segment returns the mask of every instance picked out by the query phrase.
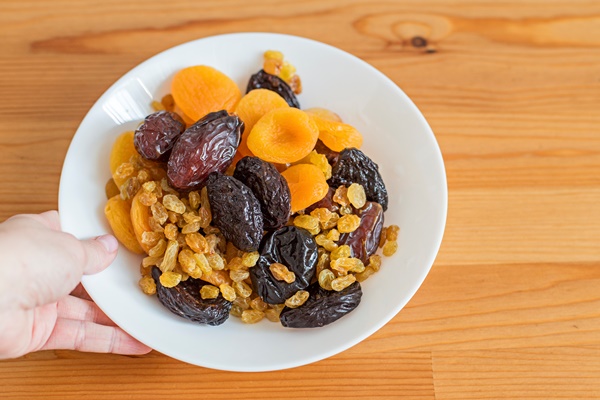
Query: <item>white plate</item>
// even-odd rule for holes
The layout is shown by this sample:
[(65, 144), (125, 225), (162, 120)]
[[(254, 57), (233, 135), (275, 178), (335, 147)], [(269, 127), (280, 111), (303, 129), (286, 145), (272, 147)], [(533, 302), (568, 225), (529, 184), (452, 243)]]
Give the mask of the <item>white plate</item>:
[(174, 73), (184, 67), (201, 64), (213, 66), (233, 78), (244, 92), (249, 76), (261, 68), (263, 52), (268, 49), (280, 50), (295, 65), (303, 83), (303, 92), (298, 98), (303, 108), (320, 106), (333, 110), (364, 134), (363, 151), (377, 163), (389, 191), (389, 208), (385, 215), (386, 225), (396, 224), (401, 227), (398, 252), (391, 258), (383, 258), (382, 270), (364, 282), (362, 302), (356, 310), (329, 326), (313, 329), (288, 329), (266, 320), (254, 325), (245, 325), (233, 317), (220, 327), (199, 326), (175, 315), (159, 304), (156, 298), (144, 295), (138, 287), (140, 257), (121, 247), (117, 259), (108, 269), (97, 275), (85, 277), (83, 283), (90, 296), (110, 318), (131, 335), (159, 352), (186, 362), (210, 368), (237, 371), (262, 371), (283, 369), (311, 363), (339, 353), (358, 343), (379, 329), (397, 314), (418, 289), (431, 267), (440, 245), (445, 225), (447, 206), (447, 186), (442, 156), (433, 134), (422, 114), (405, 94), (389, 79), (370, 65), (351, 55), (331, 46), (307, 39), (279, 34), (255, 33), (240, 33), (205, 38), (180, 45), (156, 55), (127, 73), (105, 92), (86, 115), (73, 138), (64, 164), (60, 183), (59, 206), (63, 229), (81, 238), (93, 237), (111, 231), (103, 213), (105, 202), (104, 185), (109, 178), (109, 153), (113, 142), (119, 133), (133, 129), (151, 111), (150, 102), (169, 92), (170, 81)]

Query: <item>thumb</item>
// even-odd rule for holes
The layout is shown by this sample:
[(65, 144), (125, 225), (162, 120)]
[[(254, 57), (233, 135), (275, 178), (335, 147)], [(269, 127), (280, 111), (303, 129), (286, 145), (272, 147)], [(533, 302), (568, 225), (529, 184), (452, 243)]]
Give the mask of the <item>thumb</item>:
[(103, 235), (93, 239), (85, 240), (81, 241), (83, 249), (83, 260), (82, 271), (84, 275), (94, 274), (100, 272), (109, 266), (116, 256), (118, 247), (118, 243), (115, 237), (111, 235)]

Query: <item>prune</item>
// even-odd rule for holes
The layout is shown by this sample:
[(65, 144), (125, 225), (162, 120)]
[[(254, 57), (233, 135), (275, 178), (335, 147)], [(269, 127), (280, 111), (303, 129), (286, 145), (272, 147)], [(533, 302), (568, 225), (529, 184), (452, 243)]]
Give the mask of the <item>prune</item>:
[(249, 188), (241, 182), (233, 177), (214, 172), (209, 175), (206, 188), (214, 225), (219, 228), (224, 237), (240, 250), (245, 251), (255, 251), (259, 246), (263, 232), (263, 218), (259, 202)]
[(185, 129), (185, 124), (181, 117), (173, 112), (165, 111), (161, 111), (148, 115), (145, 119), (142, 125), (137, 128), (134, 134), (134, 146), (138, 153), (143, 157), (149, 160), (166, 162), (170, 155), (172, 149), (177, 140)]
[(260, 203), (261, 210), (263, 215), (264, 229), (268, 230), (280, 228), (286, 224), (289, 218), (291, 209), (290, 202), (290, 191), (287, 182), (276, 168), (271, 164), (256, 157), (244, 157), (237, 164), (233, 176), (250, 188)]
[(277, 76), (268, 73), (261, 69), (260, 71), (253, 75), (251, 77), (248, 83), (246, 94), (252, 90), (261, 88), (273, 91), (277, 93), (287, 102), (290, 107), (294, 107), (300, 109), (300, 105), (293, 91), (287, 83)]
[(360, 218), (360, 224), (358, 228), (352, 232), (348, 233), (342, 234), (337, 245), (349, 245), (351, 250), (351, 256), (360, 259), (366, 265), (370, 256), (374, 254), (377, 250), (384, 222), (384, 213), (381, 205), (375, 202), (368, 202), (360, 209), (355, 212)]
[(355, 183), (362, 185), (365, 191), (368, 200), (377, 202), (382, 205), (384, 212), (388, 208), (388, 196), (386, 188), (377, 166), (374, 162), (361, 151), (355, 148), (346, 148), (340, 152), (337, 162), (332, 166), (332, 177), (329, 181), (330, 186), (335, 187), (342, 185), (348, 185)]
[[(265, 236), (261, 244), (260, 253), (261, 255), (256, 265), (250, 269), (250, 275), (255, 292), (268, 304), (280, 304), (299, 290), (305, 289), (310, 283), (316, 272), (316, 266), (318, 257), (317, 244), (309, 232), (303, 229), (292, 226), (286, 226)], [(275, 279), (269, 269), (271, 263), (280, 263), (284, 265), (295, 274), (295, 279), (291, 284)]]
[(224, 110), (210, 113), (185, 130), (173, 148), (168, 161), (167, 175), (171, 186), (182, 191), (190, 191), (200, 188), (205, 183), (208, 176), (211, 172), (224, 172), (230, 165), (237, 150), (244, 127), (243, 121), (236, 115), (230, 115)]
[(172, 288), (166, 288), (160, 282), (161, 271), (157, 268), (153, 267), (152, 272), (152, 276), (156, 284), (157, 295), (160, 302), (168, 309), (175, 314), (197, 323), (215, 326), (222, 324), (228, 319), (232, 303), (226, 300), (220, 295), (214, 299), (202, 299), (200, 295), (200, 290), (206, 283), (200, 280), (191, 278), (181, 282), (176, 286)]
[(309, 297), (307, 301), (301, 306), (297, 308), (291, 308), (285, 307), (280, 315), (280, 321), (284, 327), (297, 328), (308, 328), (321, 327), (329, 324), (339, 319), (355, 309), (360, 303), (362, 295), (362, 291), (359, 282), (355, 282), (341, 291), (329, 291), (321, 288), (317, 281), (308, 287)]
[(305, 210), (305, 214), (310, 214), (314, 209), (321, 208), (325, 208), (333, 212), (337, 212), (339, 208), (339, 204), (338, 204), (333, 201), (333, 197), (335, 193), (335, 189), (330, 186), (328, 192), (324, 198), (310, 206)]

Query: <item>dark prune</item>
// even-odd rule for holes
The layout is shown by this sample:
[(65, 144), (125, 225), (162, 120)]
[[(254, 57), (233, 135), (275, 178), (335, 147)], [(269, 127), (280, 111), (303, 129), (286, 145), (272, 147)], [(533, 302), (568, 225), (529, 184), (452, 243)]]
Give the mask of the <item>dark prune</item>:
[(308, 328), (321, 327), (329, 324), (339, 319), (355, 309), (360, 303), (362, 295), (362, 291), (359, 282), (356, 282), (341, 291), (329, 291), (321, 288), (317, 281), (308, 287), (309, 297), (307, 301), (301, 306), (297, 308), (291, 308), (285, 307), (280, 315), (280, 321), (284, 327), (297, 328)]
[(246, 94), (252, 90), (261, 88), (273, 91), (277, 93), (287, 102), (290, 107), (294, 107), (300, 109), (300, 105), (293, 91), (287, 83), (277, 76), (267, 73), (263, 70), (261, 70), (252, 76), (248, 82)]
[(386, 188), (377, 166), (374, 162), (361, 151), (355, 148), (346, 148), (340, 152), (337, 162), (332, 167), (332, 177), (329, 181), (330, 186), (337, 188), (341, 185), (348, 185), (355, 183), (362, 185), (365, 191), (367, 200), (376, 202), (382, 205), (384, 212), (388, 208), (388, 196)]
[(224, 237), (240, 250), (245, 251), (254, 251), (259, 247), (263, 232), (263, 219), (258, 200), (247, 186), (233, 177), (214, 172), (209, 175), (206, 187), (214, 225), (219, 228)]
[(377, 250), (384, 222), (384, 213), (381, 205), (375, 202), (367, 202), (363, 207), (355, 212), (360, 218), (360, 225), (355, 231), (348, 233), (342, 234), (338, 242), (339, 245), (349, 245), (351, 250), (351, 257), (360, 258), (362, 262), (366, 265), (370, 256), (374, 254)]
[[(308, 231), (294, 226), (286, 226), (265, 236), (261, 245), (260, 251), (261, 255), (256, 266), (250, 269), (250, 275), (255, 292), (268, 304), (280, 304), (299, 290), (305, 289), (309, 285), (315, 274), (318, 256), (317, 245), (314, 239)], [(268, 267), (273, 263), (280, 263), (284, 265), (295, 274), (295, 281), (289, 284), (284, 281), (280, 281), (274, 278)]]
[(305, 211), (305, 214), (309, 214), (311, 212), (315, 209), (320, 208), (325, 208), (333, 212), (337, 212), (339, 208), (339, 204), (338, 204), (333, 201), (333, 197), (335, 193), (335, 189), (330, 186), (328, 192), (325, 197), (307, 208)]
[(138, 153), (143, 157), (149, 160), (167, 162), (172, 149), (177, 140), (185, 129), (185, 124), (181, 117), (175, 113), (167, 111), (159, 111), (147, 116), (142, 124), (136, 130), (134, 136), (134, 145)]
[(260, 203), (261, 210), (263, 215), (264, 229), (268, 230), (280, 228), (286, 224), (289, 218), (291, 209), (290, 200), (290, 191), (287, 182), (276, 168), (271, 164), (256, 157), (244, 157), (237, 164), (233, 176), (250, 188)]
[(215, 326), (224, 323), (228, 318), (232, 303), (226, 300), (220, 295), (214, 299), (202, 299), (200, 295), (200, 289), (207, 283), (197, 279), (189, 278), (172, 288), (167, 288), (162, 285), (159, 280), (161, 272), (158, 268), (153, 267), (152, 272), (152, 276), (156, 284), (157, 290), (157, 296), (162, 305), (175, 314), (197, 323)]
[(188, 191), (200, 188), (205, 182), (211, 172), (224, 172), (230, 165), (237, 150), (244, 127), (243, 121), (236, 115), (229, 115), (226, 110), (210, 113), (185, 130), (176, 143), (169, 158), (167, 174), (171, 186), (182, 191)]

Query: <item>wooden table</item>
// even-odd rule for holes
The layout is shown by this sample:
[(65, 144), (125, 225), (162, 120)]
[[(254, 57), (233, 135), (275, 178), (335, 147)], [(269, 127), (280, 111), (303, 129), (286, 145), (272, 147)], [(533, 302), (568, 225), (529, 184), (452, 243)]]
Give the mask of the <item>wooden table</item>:
[(188, 40), (226, 32), (263, 31), (289, 33), (327, 42), (366, 60), (394, 80), (416, 103), (432, 126), (444, 154), (449, 184), (449, 208), (446, 232), (439, 255), (425, 283), (403, 311), (376, 334), (342, 354), (308, 366), (272, 373), (227, 373), (190, 366), (154, 352), (144, 357), (85, 354), (65, 351), (43, 352), (0, 363), (0, 399), (117, 399), (303, 399), (307, 398), (514, 399), (600, 399), (600, 2), (596, 1), (349, 1), (183, 1), (87, 1), (67, 0), (45, 1), (3, 0), (0, 6), (0, 218), (57, 208), (58, 179), (69, 142), (83, 116), (102, 92), (121, 75), (151, 55)]

